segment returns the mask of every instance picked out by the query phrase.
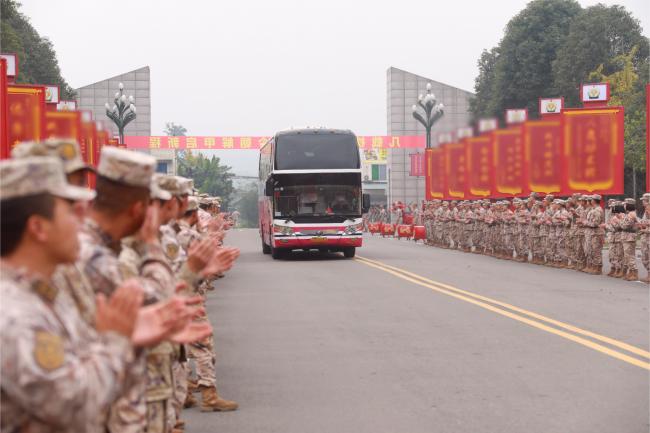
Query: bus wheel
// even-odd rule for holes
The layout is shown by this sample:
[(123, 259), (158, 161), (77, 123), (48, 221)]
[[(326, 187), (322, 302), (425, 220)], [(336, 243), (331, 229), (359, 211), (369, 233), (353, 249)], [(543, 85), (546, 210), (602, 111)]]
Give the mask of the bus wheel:
[(278, 248), (270, 247), (270, 253), (273, 259), (277, 260), (283, 257), (285, 252), (283, 249)]
[(262, 250), (263, 254), (270, 254), (271, 252), (271, 247), (268, 245), (262, 240)]
[(356, 249), (355, 247), (348, 247), (343, 249), (343, 253), (345, 258), (351, 258), (355, 257)]

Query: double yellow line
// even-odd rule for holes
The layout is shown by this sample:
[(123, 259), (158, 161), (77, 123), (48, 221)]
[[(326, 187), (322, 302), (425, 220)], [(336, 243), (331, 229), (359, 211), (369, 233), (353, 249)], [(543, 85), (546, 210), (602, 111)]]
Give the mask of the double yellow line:
[[(650, 352), (629, 344), (553, 319), (485, 296), (480, 295), (429, 279), (397, 267), (363, 257), (357, 256), (356, 261), (390, 274), (407, 281), (430, 289), (434, 291), (475, 305), (485, 309), (536, 328), (564, 338), (638, 367), (650, 370)], [(608, 344), (609, 348), (601, 343)], [(639, 357), (632, 356), (629, 354), (633, 354)]]

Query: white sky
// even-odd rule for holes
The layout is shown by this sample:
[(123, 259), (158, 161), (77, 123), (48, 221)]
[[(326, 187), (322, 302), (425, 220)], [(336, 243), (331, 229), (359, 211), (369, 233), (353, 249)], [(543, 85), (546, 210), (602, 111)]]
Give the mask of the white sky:
[[(310, 125), (349, 128), (360, 135), (383, 135), (386, 131), (386, 69), (392, 65), (472, 92), (477, 69), (476, 63), (481, 51), (497, 44), (509, 19), (526, 6), (526, 0), (427, 1), (409, 0), (311, 0), (175, 0), (22, 0), (22, 9), (40, 34), (50, 38), (57, 52), (63, 75), (74, 88), (147, 65), (151, 67), (152, 117), (152, 135), (162, 134), (165, 121), (183, 124), (191, 135), (268, 135), (285, 127)], [(603, 3), (625, 5), (641, 22), (646, 35), (650, 26), (650, 2), (646, 0), (623, 0)], [(583, 6), (598, 3), (591, 0), (580, 0)]]

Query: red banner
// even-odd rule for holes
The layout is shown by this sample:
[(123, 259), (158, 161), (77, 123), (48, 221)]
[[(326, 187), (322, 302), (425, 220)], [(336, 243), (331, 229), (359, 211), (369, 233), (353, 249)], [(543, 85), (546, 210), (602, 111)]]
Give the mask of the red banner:
[(27, 141), (41, 140), (45, 134), (44, 128), (45, 118), (45, 89), (41, 86), (13, 85), (9, 85), (7, 93), (8, 115), (8, 141), (11, 148), (20, 142)]
[(0, 158), (4, 159), (9, 157), (10, 151), (8, 137), (7, 90), (8, 83), (7, 76), (7, 64), (6, 59), (0, 57)]
[(418, 177), (425, 176), (425, 158), (423, 153), (416, 153), (414, 154), (410, 154), (410, 171), (409, 175), (411, 176)]
[[(125, 136), (126, 147), (134, 149), (171, 149), (184, 150), (188, 149), (207, 150), (233, 149), (244, 150), (259, 149), (271, 137), (241, 136), (182, 136), (178, 137), (160, 136)], [(410, 148), (425, 148), (425, 140), (424, 136), (357, 136), (358, 145), (362, 149), (387, 149)]]
[(525, 122), (524, 127), (525, 164), (527, 168), (525, 172), (526, 178), (525, 184), (529, 190), (546, 194), (562, 192), (562, 160), (563, 156), (561, 134), (561, 122), (559, 116), (555, 119), (529, 121)]
[(426, 194), (426, 199), (428, 200), (445, 198), (447, 193), (446, 180), (445, 151), (444, 146), (436, 148), (425, 149), (426, 171), (426, 178), (425, 182)]
[(472, 137), (465, 139), (467, 158), (467, 191), (470, 198), (483, 198), (490, 197), (493, 192), (494, 179), (493, 160), (493, 152), (491, 134), (485, 134), (477, 137)]
[(79, 142), (81, 138), (81, 117), (80, 112), (74, 111), (56, 111), (48, 110), (45, 114), (45, 138), (54, 138), (73, 139)]
[(524, 173), (525, 169), (524, 158), (524, 150), (521, 127), (513, 127), (506, 129), (493, 131), (492, 136), (494, 159), (495, 196), (505, 197), (520, 196), (528, 193), (526, 186)]
[(81, 151), (85, 161), (90, 165), (95, 166), (97, 165), (98, 157), (96, 130), (96, 125), (94, 121), (87, 122), (81, 121), (81, 139), (80, 143)]
[(446, 165), (447, 189), (447, 198), (452, 199), (464, 199), (467, 182), (466, 152), (465, 143), (449, 143), (444, 145)]
[(603, 194), (624, 194), (623, 175), (624, 163), (623, 159), (624, 143), (624, 107), (608, 107), (606, 108), (580, 109), (566, 109), (562, 116), (563, 132), (562, 136), (565, 155), (564, 171), (566, 178), (566, 184), (569, 191), (586, 192), (597, 192)]

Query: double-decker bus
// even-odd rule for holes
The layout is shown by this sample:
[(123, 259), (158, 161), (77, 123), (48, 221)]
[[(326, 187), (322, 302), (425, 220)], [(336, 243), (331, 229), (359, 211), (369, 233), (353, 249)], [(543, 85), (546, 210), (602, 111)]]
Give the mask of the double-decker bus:
[(259, 222), (262, 251), (276, 259), (295, 249), (309, 250), (316, 249), (322, 252), (342, 252), (348, 258), (354, 257), (356, 248), (362, 246), (362, 213), (367, 212), (370, 205), (370, 196), (362, 193), (361, 172), (361, 162), (356, 137), (350, 130), (315, 128), (284, 130), (277, 133), (260, 149), (259, 172)]

